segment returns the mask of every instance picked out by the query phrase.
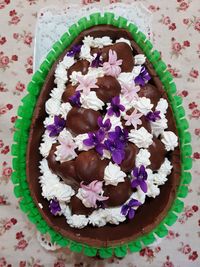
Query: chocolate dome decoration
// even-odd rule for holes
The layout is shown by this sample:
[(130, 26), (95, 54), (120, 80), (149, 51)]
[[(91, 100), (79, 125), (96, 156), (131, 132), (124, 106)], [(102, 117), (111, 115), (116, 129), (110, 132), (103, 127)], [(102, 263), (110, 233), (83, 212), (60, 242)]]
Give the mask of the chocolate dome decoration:
[[(119, 118), (124, 115), (130, 101), (126, 101), (119, 95), (113, 97), (108, 104), (95, 97), (95, 101), (77, 94), (70, 102), (58, 104), (54, 97), (63, 96), (57, 90), (50, 92), (55, 86), (53, 82), (55, 78), (57, 84), (62, 80), (57, 69), (58, 62), (62, 62), (68, 52), (73, 50), (73, 46), (81, 43), (86, 36), (103, 39), (106, 34), (115, 43), (120, 37), (130, 41), (134, 60), (134, 66), (138, 66), (137, 61), (137, 55), (143, 53), (133, 39), (143, 48), (146, 55), (151, 61), (156, 71), (155, 73), (147, 58), (144, 68), (140, 68), (141, 80), (146, 83), (145, 76), (153, 80), (156, 89), (164, 91), (162, 82), (170, 97), (174, 88), (169, 73), (163, 74), (164, 63), (159, 59), (157, 53), (150, 52), (151, 48), (150, 43), (146, 41), (146, 45), (140, 45), (144, 40), (143, 35), (134, 33), (136, 28), (133, 24), (125, 29), (119, 29), (115, 26), (125, 27), (127, 22), (120, 18), (118, 26), (109, 14), (105, 14), (103, 21), (116, 26), (107, 25), (95, 26), (79, 33), (74, 41), (55, 62), (47, 77), (43, 76), (45, 81), (34, 111), (29, 138), (27, 154), (27, 179), (32, 197), (37, 206), (42, 207), (39, 214), (34, 208), (35, 214), (27, 209), (31, 194), (23, 195), (28, 189), (24, 183), (23, 187), (26, 191), (21, 190), (22, 183), (16, 187), (15, 192), (17, 196), (23, 196), (20, 206), (24, 211), (29, 212), (29, 218), (36, 223), (41, 231), (49, 231), (56, 242), (63, 246), (70, 243), (70, 247), (78, 248), (75, 242), (83, 243), (84, 253), (90, 256), (99, 255), (103, 257), (110, 257), (114, 250), (116, 256), (124, 257), (128, 246), (131, 251), (140, 250), (141, 244), (136, 238), (148, 233), (148, 236), (142, 237), (142, 241), (147, 243), (155, 239), (154, 235), (150, 232), (166, 217), (165, 223), (169, 225), (175, 221), (174, 209), (169, 210), (175, 198), (175, 191), (180, 198), (186, 195), (186, 187), (182, 185), (178, 188), (181, 170), (177, 158), (180, 163), (180, 148), (175, 137), (178, 131), (184, 139), (183, 144), (190, 143), (190, 135), (186, 131), (188, 124), (179, 112), (175, 113), (176, 105), (180, 106), (179, 98), (169, 98), (177, 122), (176, 126), (171, 108), (167, 99), (161, 97), (155, 106), (143, 96), (133, 104), (136, 110), (149, 120), (152, 130), (150, 134), (143, 126), (136, 128), (134, 114), (125, 120), (134, 126), (127, 134)], [(77, 193), (64, 179), (51, 172), (46, 158), (52, 145), (59, 141), (55, 154), (57, 160), (61, 165), (67, 161), (74, 161), (84, 149), (90, 150), (94, 149), (101, 157), (109, 162), (104, 171), (103, 182), (95, 180), (88, 184), (81, 180), (80, 187), (81, 191)], [(61, 130), (61, 126), (55, 125), (55, 116), (61, 116), (65, 121), (70, 111), (78, 104), (78, 108), (91, 109), (101, 114), (97, 119), (97, 127), (90, 132), (76, 133), (72, 129), (68, 131), (68, 124)], [(126, 176), (130, 179), (134, 201), (130, 198), (120, 209), (120, 214), (108, 207), (102, 208), (102, 204), (110, 199), (101, 189), (109, 185), (117, 188), (117, 184), (124, 183)], [(68, 203), (75, 195), (79, 198), (84, 206), (93, 205), (94, 211), (86, 216), (73, 218), (73, 214), (60, 203), (61, 209), (65, 208), (63, 215), (56, 214), (52, 215), (48, 206), (53, 197), (57, 201)], [(148, 169), (150, 156), (148, 149), (153, 144), (153, 138), (157, 138), (164, 144), (166, 151), (172, 151), (170, 157), (164, 159), (165, 168), (161, 166), (155, 175), (155, 170)], [(121, 170), (120, 165), (124, 159), (125, 152), (123, 142), (130, 142), (136, 145), (139, 151), (136, 155), (135, 166), (131, 172), (125, 173)], [(27, 122), (32, 114), (24, 116), (24, 111), (29, 105), (33, 112), (36, 101), (29, 101), (34, 99), (34, 91), (44, 83), (41, 81), (29, 84), (30, 97), (24, 100), (25, 104), (19, 113)], [(121, 72), (118, 67), (112, 69), (108, 65), (104, 68), (110, 73), (118, 78)], [(166, 227), (162, 222), (154, 233), (160, 236), (166, 234)], [(103, 208), (106, 219), (100, 226), (98, 212)], [(190, 160), (183, 157), (183, 169), (187, 170), (191, 167)], [(138, 190), (149, 195), (145, 199), (137, 199)], [(173, 206), (177, 211), (181, 211), (181, 202), (178, 198)], [(85, 192), (95, 191), (95, 199), (85, 197)], [(56, 128), (58, 135), (54, 137), (50, 136), (49, 129)], [(166, 118), (170, 118), (171, 131), (168, 131)], [(13, 173), (13, 182), (18, 181), (19, 174)], [(187, 171), (185, 175), (185, 184), (191, 179)], [(22, 129), (27, 129), (31, 122), (22, 124)], [(71, 84), (75, 82), (77, 78), (72, 72)], [(115, 53), (110, 52), (111, 58), (116, 62)], [(13, 154), (19, 156), (18, 151), (13, 147)], [(112, 172), (117, 173), (117, 180), (113, 179)], [(107, 129), (107, 134), (100, 132), (101, 128)], [(23, 161), (19, 166), (23, 176)], [(42, 225), (43, 217), (49, 226)], [(184, 155), (190, 155), (189, 146)], [(67, 153), (63, 153), (63, 145), (67, 148)], [(153, 182), (155, 189), (148, 190)], [(109, 122), (105, 123), (110, 118), (111, 127), (109, 130)], [(36, 177), (40, 177), (41, 188)], [(16, 170), (17, 164), (14, 160), (14, 170)], [(107, 61), (102, 60), (103, 64), (109, 62), (109, 57)], [(158, 116), (161, 124), (158, 128)], [(49, 225), (56, 231), (50, 231)], [(95, 91), (91, 90), (93, 99)], [(43, 144), (49, 142), (48, 148)], [(45, 113), (45, 102), (47, 112), (50, 116)], [(40, 148), (41, 156), (36, 147)], [(105, 120), (99, 122), (99, 117)], [(67, 222), (64, 216), (69, 216)], [(101, 18), (96, 16), (97, 22)], [(19, 129), (19, 122), (15, 128)], [(118, 139), (120, 140), (120, 144), (116, 144)], [(49, 191), (49, 184), (53, 185)], [(49, 175), (46, 181), (45, 175)], [(44, 199), (49, 195), (50, 199)], [(133, 208), (136, 212), (130, 212)], [(92, 141), (94, 146), (90, 147)], [(123, 84), (123, 74), (121, 81)], [(94, 84), (91, 80), (89, 84)], [(52, 188), (57, 188), (56, 192)], [(71, 238), (69, 242), (66, 238)], [(77, 60), (78, 56), (73, 57)], [(118, 148), (121, 152), (117, 153)], [(133, 38), (129, 32), (133, 34)]]

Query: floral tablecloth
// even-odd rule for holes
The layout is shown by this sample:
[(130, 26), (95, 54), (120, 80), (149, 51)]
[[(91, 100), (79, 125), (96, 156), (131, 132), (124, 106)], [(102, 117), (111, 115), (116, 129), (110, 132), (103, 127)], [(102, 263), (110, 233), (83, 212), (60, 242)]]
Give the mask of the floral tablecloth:
[[(187, 116), (190, 123), (190, 130), (192, 137), (193, 153), (192, 157), (194, 162), (192, 171), (193, 177), (188, 196), (185, 201), (185, 208), (178, 221), (170, 230), (168, 236), (154, 245), (143, 249), (138, 253), (129, 255), (123, 260), (112, 259), (106, 261), (102, 260), (97, 262), (93, 259), (88, 259), (83, 256), (73, 254), (67, 250), (61, 250), (54, 252), (48, 252), (41, 247), (36, 237), (35, 227), (29, 223), (27, 218), (20, 210), (17, 201), (12, 193), (13, 187), (10, 178), (12, 172), (10, 151), (16, 116), (16, 111), (21, 99), (26, 93), (26, 86), (30, 79), (33, 71), (33, 62), (34, 34), (37, 12), (43, 7), (55, 3), (55, 0), (0, 0), (0, 266), (32, 266), (36, 267), (43, 266), (70, 266), (81, 267), (98, 266), (143, 267), (147, 266), (162, 267), (179, 267), (200, 266), (200, 219), (199, 215), (200, 203), (200, 164), (200, 81), (199, 77), (200, 67), (200, 9), (199, 0), (179, 0), (167, 1), (145, 0), (141, 1), (153, 14), (153, 40), (155, 48), (162, 52), (163, 59), (168, 64), (168, 68), (174, 77), (178, 90), (178, 94), (182, 97)], [(80, 3), (88, 6), (92, 2), (108, 3), (110, 1), (84, 0)], [(65, 5), (71, 1), (59, 0), (55, 4)], [(72, 2), (81, 2), (77, 0)]]

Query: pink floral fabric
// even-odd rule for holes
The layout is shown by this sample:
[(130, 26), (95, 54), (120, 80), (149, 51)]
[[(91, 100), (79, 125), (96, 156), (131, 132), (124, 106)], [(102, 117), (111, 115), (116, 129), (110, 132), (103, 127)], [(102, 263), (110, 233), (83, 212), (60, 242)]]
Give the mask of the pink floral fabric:
[[(200, 219), (199, 215), (200, 201), (200, 167), (200, 89), (200, 11), (199, 0), (180, 0), (168, 1), (140, 0), (153, 14), (153, 37), (154, 47), (160, 51), (177, 85), (179, 95), (183, 98), (183, 102), (190, 125), (190, 131), (192, 135), (193, 155), (193, 167), (192, 172), (193, 180), (189, 188), (189, 194), (185, 201), (185, 210), (180, 216), (178, 222), (170, 230), (168, 235), (165, 239), (159, 240), (152, 246), (142, 249), (139, 253), (128, 255), (124, 260), (113, 259), (102, 261), (96, 264), (94, 259), (89, 259), (81, 255), (71, 253), (67, 250), (61, 250), (54, 252), (48, 252), (40, 246), (36, 238), (36, 230), (19, 208), (18, 202), (12, 193), (13, 187), (10, 178), (12, 173), (10, 152), (12, 141), (12, 135), (14, 131), (14, 123), (17, 117), (16, 113), (21, 99), (26, 93), (26, 86), (30, 80), (33, 72), (33, 62), (34, 34), (37, 12), (44, 6), (55, 4), (53, 0), (0, 0), (0, 131), (0, 267), (20, 267), (31, 266), (35, 267), (48, 266), (56, 267), (73, 266), (77, 267), (92, 266), (111, 266), (144, 267), (148, 266), (161, 267), (180, 267), (200, 266)], [(87, 5), (97, 2), (104, 4), (109, 2), (104, 0), (83, 0), (80, 4)], [(57, 0), (56, 4), (63, 5), (71, 1)], [(81, 2), (77, 0), (72, 2)]]

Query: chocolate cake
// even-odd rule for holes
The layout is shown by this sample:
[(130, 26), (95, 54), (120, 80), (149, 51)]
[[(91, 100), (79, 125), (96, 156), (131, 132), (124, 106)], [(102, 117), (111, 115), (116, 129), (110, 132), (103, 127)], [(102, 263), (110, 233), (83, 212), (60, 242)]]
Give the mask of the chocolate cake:
[(72, 240), (94, 246), (111, 246), (133, 240), (150, 231), (158, 225), (166, 215), (171, 206), (176, 194), (180, 176), (180, 150), (176, 126), (171, 108), (161, 82), (152, 66), (127, 30), (117, 28), (110, 25), (93, 26), (82, 32), (64, 52), (54, 64), (46, 79), (37, 102), (32, 121), (29, 138), (27, 154), (27, 177), (32, 197), (40, 210), (42, 216), (53, 229)]

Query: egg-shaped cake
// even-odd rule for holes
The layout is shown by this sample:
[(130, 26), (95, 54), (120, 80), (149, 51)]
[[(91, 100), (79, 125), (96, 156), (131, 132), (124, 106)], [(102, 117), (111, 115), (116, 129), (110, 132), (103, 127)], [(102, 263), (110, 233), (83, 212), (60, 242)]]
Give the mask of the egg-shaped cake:
[[(111, 25), (98, 25), (89, 27), (78, 34), (73, 41), (55, 60), (44, 81), (33, 112), (28, 139), (26, 158), (26, 175), (31, 195), (42, 219), (52, 231), (76, 244), (82, 244), (96, 249), (94, 255), (98, 252), (97, 248), (115, 248), (119, 246), (127, 245), (153, 230), (161, 223), (168, 213), (176, 197), (180, 179), (181, 168), (180, 151), (180, 142), (173, 112), (162, 82), (153, 66), (128, 30)], [(102, 257), (107, 257), (101, 250)]]

